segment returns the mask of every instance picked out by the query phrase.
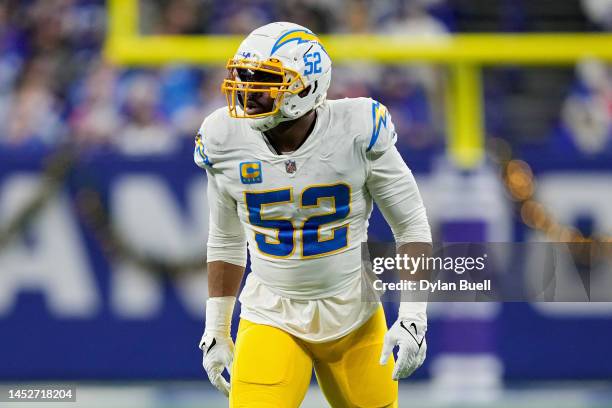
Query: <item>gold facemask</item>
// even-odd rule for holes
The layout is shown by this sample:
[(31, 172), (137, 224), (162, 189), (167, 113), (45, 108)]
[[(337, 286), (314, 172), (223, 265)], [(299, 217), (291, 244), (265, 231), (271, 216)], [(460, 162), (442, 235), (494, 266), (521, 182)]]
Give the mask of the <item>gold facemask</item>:
[[(273, 58), (265, 61), (256, 61), (245, 59), (230, 59), (226, 66), (228, 70), (228, 76), (223, 82), (221, 86), (221, 91), (225, 94), (229, 110), (230, 116), (236, 118), (260, 118), (274, 115), (279, 111), (285, 94), (297, 94), (306, 88), (303, 80), (298, 72), (292, 69), (284, 67), (278, 59)], [(254, 114), (250, 114), (246, 113), (245, 105), (251, 93), (261, 93), (266, 91), (274, 101), (273, 107), (270, 111)], [(275, 82), (266, 82), (244, 81), (238, 76), (239, 70), (245, 70), (273, 75), (278, 77), (279, 80)]]

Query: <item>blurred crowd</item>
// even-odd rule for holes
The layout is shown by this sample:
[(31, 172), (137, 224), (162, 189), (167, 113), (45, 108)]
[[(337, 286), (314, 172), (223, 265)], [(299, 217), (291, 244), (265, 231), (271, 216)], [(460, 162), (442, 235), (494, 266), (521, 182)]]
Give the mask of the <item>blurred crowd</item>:
[[(225, 74), (225, 69), (178, 65), (155, 69), (118, 68), (108, 64), (101, 56), (106, 26), (106, 2), (97, 0), (4, 0), (0, 5), (0, 148), (48, 149), (68, 143), (84, 149), (114, 150), (133, 155), (170, 153), (189, 142), (205, 115), (225, 103), (218, 86)], [(351, 33), (372, 32), (428, 36), (443, 35), (457, 30), (457, 11), (462, 2), (458, 0), (149, 0), (141, 2), (140, 31), (144, 34), (189, 34), (222, 33), (243, 34), (270, 21), (281, 20), (297, 22), (321, 33)], [(387, 105), (400, 132), (400, 143), (411, 149), (437, 149), (444, 140), (443, 100), (444, 74), (443, 69), (427, 66), (381, 66), (360, 64), (358, 69), (348, 66), (335, 66), (329, 97), (373, 96)], [(612, 129), (612, 76), (607, 66), (591, 60), (579, 66), (574, 84), (566, 93), (568, 99), (559, 113), (560, 126), (576, 148), (591, 153), (610, 148)], [(608, 29), (612, 24), (612, 2), (608, 0), (582, 0), (585, 16), (593, 15), (592, 22), (599, 29)]]

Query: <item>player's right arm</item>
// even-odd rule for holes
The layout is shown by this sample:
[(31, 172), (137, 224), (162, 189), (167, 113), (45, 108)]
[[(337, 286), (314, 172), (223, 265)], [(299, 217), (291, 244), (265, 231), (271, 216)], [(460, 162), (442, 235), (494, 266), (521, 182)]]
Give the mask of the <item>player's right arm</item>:
[(208, 178), (207, 191), (209, 206), (209, 233), (207, 245), (207, 259), (209, 298), (206, 304), (205, 330), (198, 347), (203, 351), (203, 366), (212, 384), (228, 397), (230, 388), (229, 384), (221, 374), (226, 367), (230, 374), (234, 347), (230, 333), (232, 316), (237, 293), (244, 273), (246, 262), (246, 239), (237, 213), (236, 202), (225, 190), (221, 181), (222, 173), (214, 168), (214, 164), (202, 140), (202, 128), (196, 140), (195, 160), (198, 165), (206, 169)]

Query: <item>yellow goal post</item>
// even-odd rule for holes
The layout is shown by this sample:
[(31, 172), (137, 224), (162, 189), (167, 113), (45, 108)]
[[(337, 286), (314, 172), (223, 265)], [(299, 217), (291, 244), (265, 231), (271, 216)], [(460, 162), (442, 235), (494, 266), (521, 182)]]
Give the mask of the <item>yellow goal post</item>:
[[(482, 66), (505, 65), (571, 65), (584, 58), (595, 58), (612, 62), (612, 34), (602, 33), (539, 33), (535, 34), (462, 34), (425, 38), (417, 37), (368, 34), (321, 35), (321, 39), (334, 62), (349, 62), (368, 61), (382, 63), (432, 63), (447, 66), (449, 70), (446, 101), (447, 147), (450, 156), (459, 167), (468, 168), (477, 165), (484, 157), (484, 131), (481, 71)], [(104, 48), (104, 57), (115, 64), (123, 66), (155, 66), (180, 63), (203, 65), (222, 65), (234, 53), (243, 37), (224, 35), (140, 35), (139, 30), (139, 0), (109, 0), (107, 4), (108, 10), (108, 25)]]

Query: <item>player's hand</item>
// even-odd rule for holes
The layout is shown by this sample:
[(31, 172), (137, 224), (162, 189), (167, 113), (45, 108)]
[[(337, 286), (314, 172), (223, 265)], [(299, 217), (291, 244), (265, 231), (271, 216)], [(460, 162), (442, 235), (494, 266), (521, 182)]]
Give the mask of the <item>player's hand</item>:
[(418, 368), (423, 364), (426, 356), (427, 344), (425, 338), (427, 327), (426, 320), (415, 318), (399, 318), (385, 335), (380, 364), (385, 365), (392, 353), (395, 346), (399, 346), (398, 356), (392, 376), (393, 380), (397, 380), (408, 377)]
[(236, 299), (232, 296), (225, 296), (223, 297), (210, 297), (206, 303), (206, 318), (205, 320), (206, 328), (202, 337), (199, 343), (199, 347), (203, 352), (203, 366), (211, 383), (220, 391), (229, 397), (230, 389), (230, 385), (226, 379), (221, 375), (226, 367), (228, 372), (231, 376), (231, 369), (234, 353), (234, 345), (230, 334), (231, 330), (231, 322), (234, 305)]
[(234, 345), (231, 337), (222, 335), (213, 335), (205, 332), (200, 342), (199, 346), (203, 353), (203, 366), (211, 383), (220, 391), (229, 398), (230, 385), (222, 375), (225, 368), (231, 376), (231, 365), (233, 360), (234, 350)]

